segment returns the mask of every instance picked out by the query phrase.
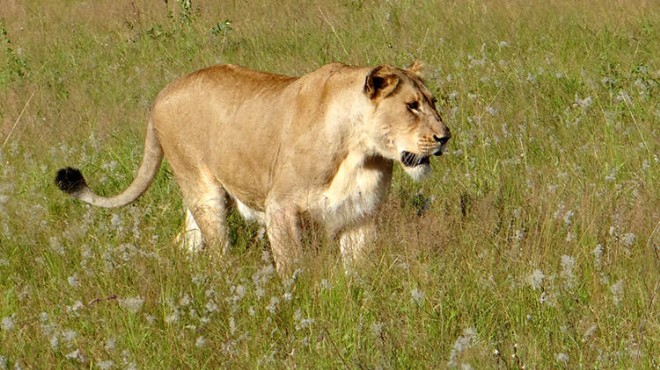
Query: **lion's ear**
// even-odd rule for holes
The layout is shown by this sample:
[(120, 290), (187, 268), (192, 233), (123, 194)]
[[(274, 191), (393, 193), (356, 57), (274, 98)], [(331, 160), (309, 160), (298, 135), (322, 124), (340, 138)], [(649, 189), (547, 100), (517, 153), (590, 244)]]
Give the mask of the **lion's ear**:
[(412, 65), (406, 68), (409, 71), (421, 78), (423, 74), (424, 64), (418, 60), (415, 60)]
[(395, 90), (399, 82), (399, 77), (396, 72), (395, 69), (389, 66), (378, 66), (371, 71), (366, 78), (364, 89), (365, 94), (372, 100), (379, 100), (388, 96)]

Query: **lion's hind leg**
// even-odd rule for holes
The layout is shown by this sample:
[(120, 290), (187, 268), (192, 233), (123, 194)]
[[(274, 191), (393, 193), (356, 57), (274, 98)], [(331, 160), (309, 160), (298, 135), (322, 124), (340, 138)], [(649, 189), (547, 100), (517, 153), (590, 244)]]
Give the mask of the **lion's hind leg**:
[(226, 225), (227, 203), (227, 195), (225, 190), (219, 185), (211, 181), (193, 181), (189, 178), (182, 181), (177, 181), (182, 192), (187, 209), (186, 213), (184, 234), (181, 240), (182, 246), (192, 251), (196, 251), (211, 246), (218, 245), (224, 254), (228, 246), (228, 239)]
[(199, 251), (203, 249), (203, 239), (202, 232), (199, 226), (196, 222), (192, 214), (189, 209), (186, 209), (185, 216), (184, 224), (184, 228), (182, 232), (178, 235), (177, 239), (183, 249), (187, 249), (191, 252), (195, 252)]

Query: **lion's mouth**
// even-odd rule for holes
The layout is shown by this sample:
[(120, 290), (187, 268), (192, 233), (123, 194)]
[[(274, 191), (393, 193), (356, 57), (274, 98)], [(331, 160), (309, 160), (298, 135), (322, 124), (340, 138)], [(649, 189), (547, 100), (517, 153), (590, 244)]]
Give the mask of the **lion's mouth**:
[(413, 153), (407, 151), (403, 151), (401, 155), (401, 161), (404, 166), (409, 167), (416, 167), (422, 165), (430, 165), (430, 156), (423, 156)]

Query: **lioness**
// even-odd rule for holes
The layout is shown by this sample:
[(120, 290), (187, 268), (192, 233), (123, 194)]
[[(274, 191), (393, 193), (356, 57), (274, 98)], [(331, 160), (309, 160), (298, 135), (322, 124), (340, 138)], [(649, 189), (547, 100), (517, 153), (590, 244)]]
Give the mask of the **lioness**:
[(344, 263), (348, 264), (360, 255), (373, 234), (374, 216), (390, 184), (394, 162), (399, 162), (410, 176), (418, 180), (430, 171), (429, 157), (441, 155), (451, 134), (435, 107), (436, 100), (420, 77), (420, 66), (417, 62), (406, 70), (386, 65), (363, 69), (334, 62), (301, 77), (291, 77), (254, 71), (233, 65), (217, 65), (192, 73), (169, 84), (156, 98), (148, 124), (143, 158), (134, 181), (121, 194), (111, 197), (102, 197), (91, 191), (79, 170), (67, 168), (57, 171), (56, 182), (60, 189), (85, 202), (102, 207), (121, 207), (137, 199), (151, 184), (164, 157), (168, 160), (187, 206), (185, 243), (192, 249), (199, 249), (203, 243), (226, 246), (228, 238), (225, 222), (228, 206), (233, 203), (245, 218), (256, 220), (265, 225), (277, 271), (284, 274), (301, 255), (301, 216), (310, 217), (325, 226), (329, 234), (338, 237)]

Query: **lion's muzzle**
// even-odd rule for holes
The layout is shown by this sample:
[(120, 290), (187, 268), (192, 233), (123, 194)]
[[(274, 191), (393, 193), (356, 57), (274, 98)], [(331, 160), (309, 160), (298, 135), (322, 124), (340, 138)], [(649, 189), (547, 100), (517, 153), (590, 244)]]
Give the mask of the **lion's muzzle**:
[(439, 143), (439, 147), (433, 153), (434, 156), (441, 156), (443, 153), (444, 147), (451, 137), (451, 136), (448, 132), (448, 128), (447, 130), (447, 134), (442, 136), (433, 135), (433, 139), (438, 143)]

